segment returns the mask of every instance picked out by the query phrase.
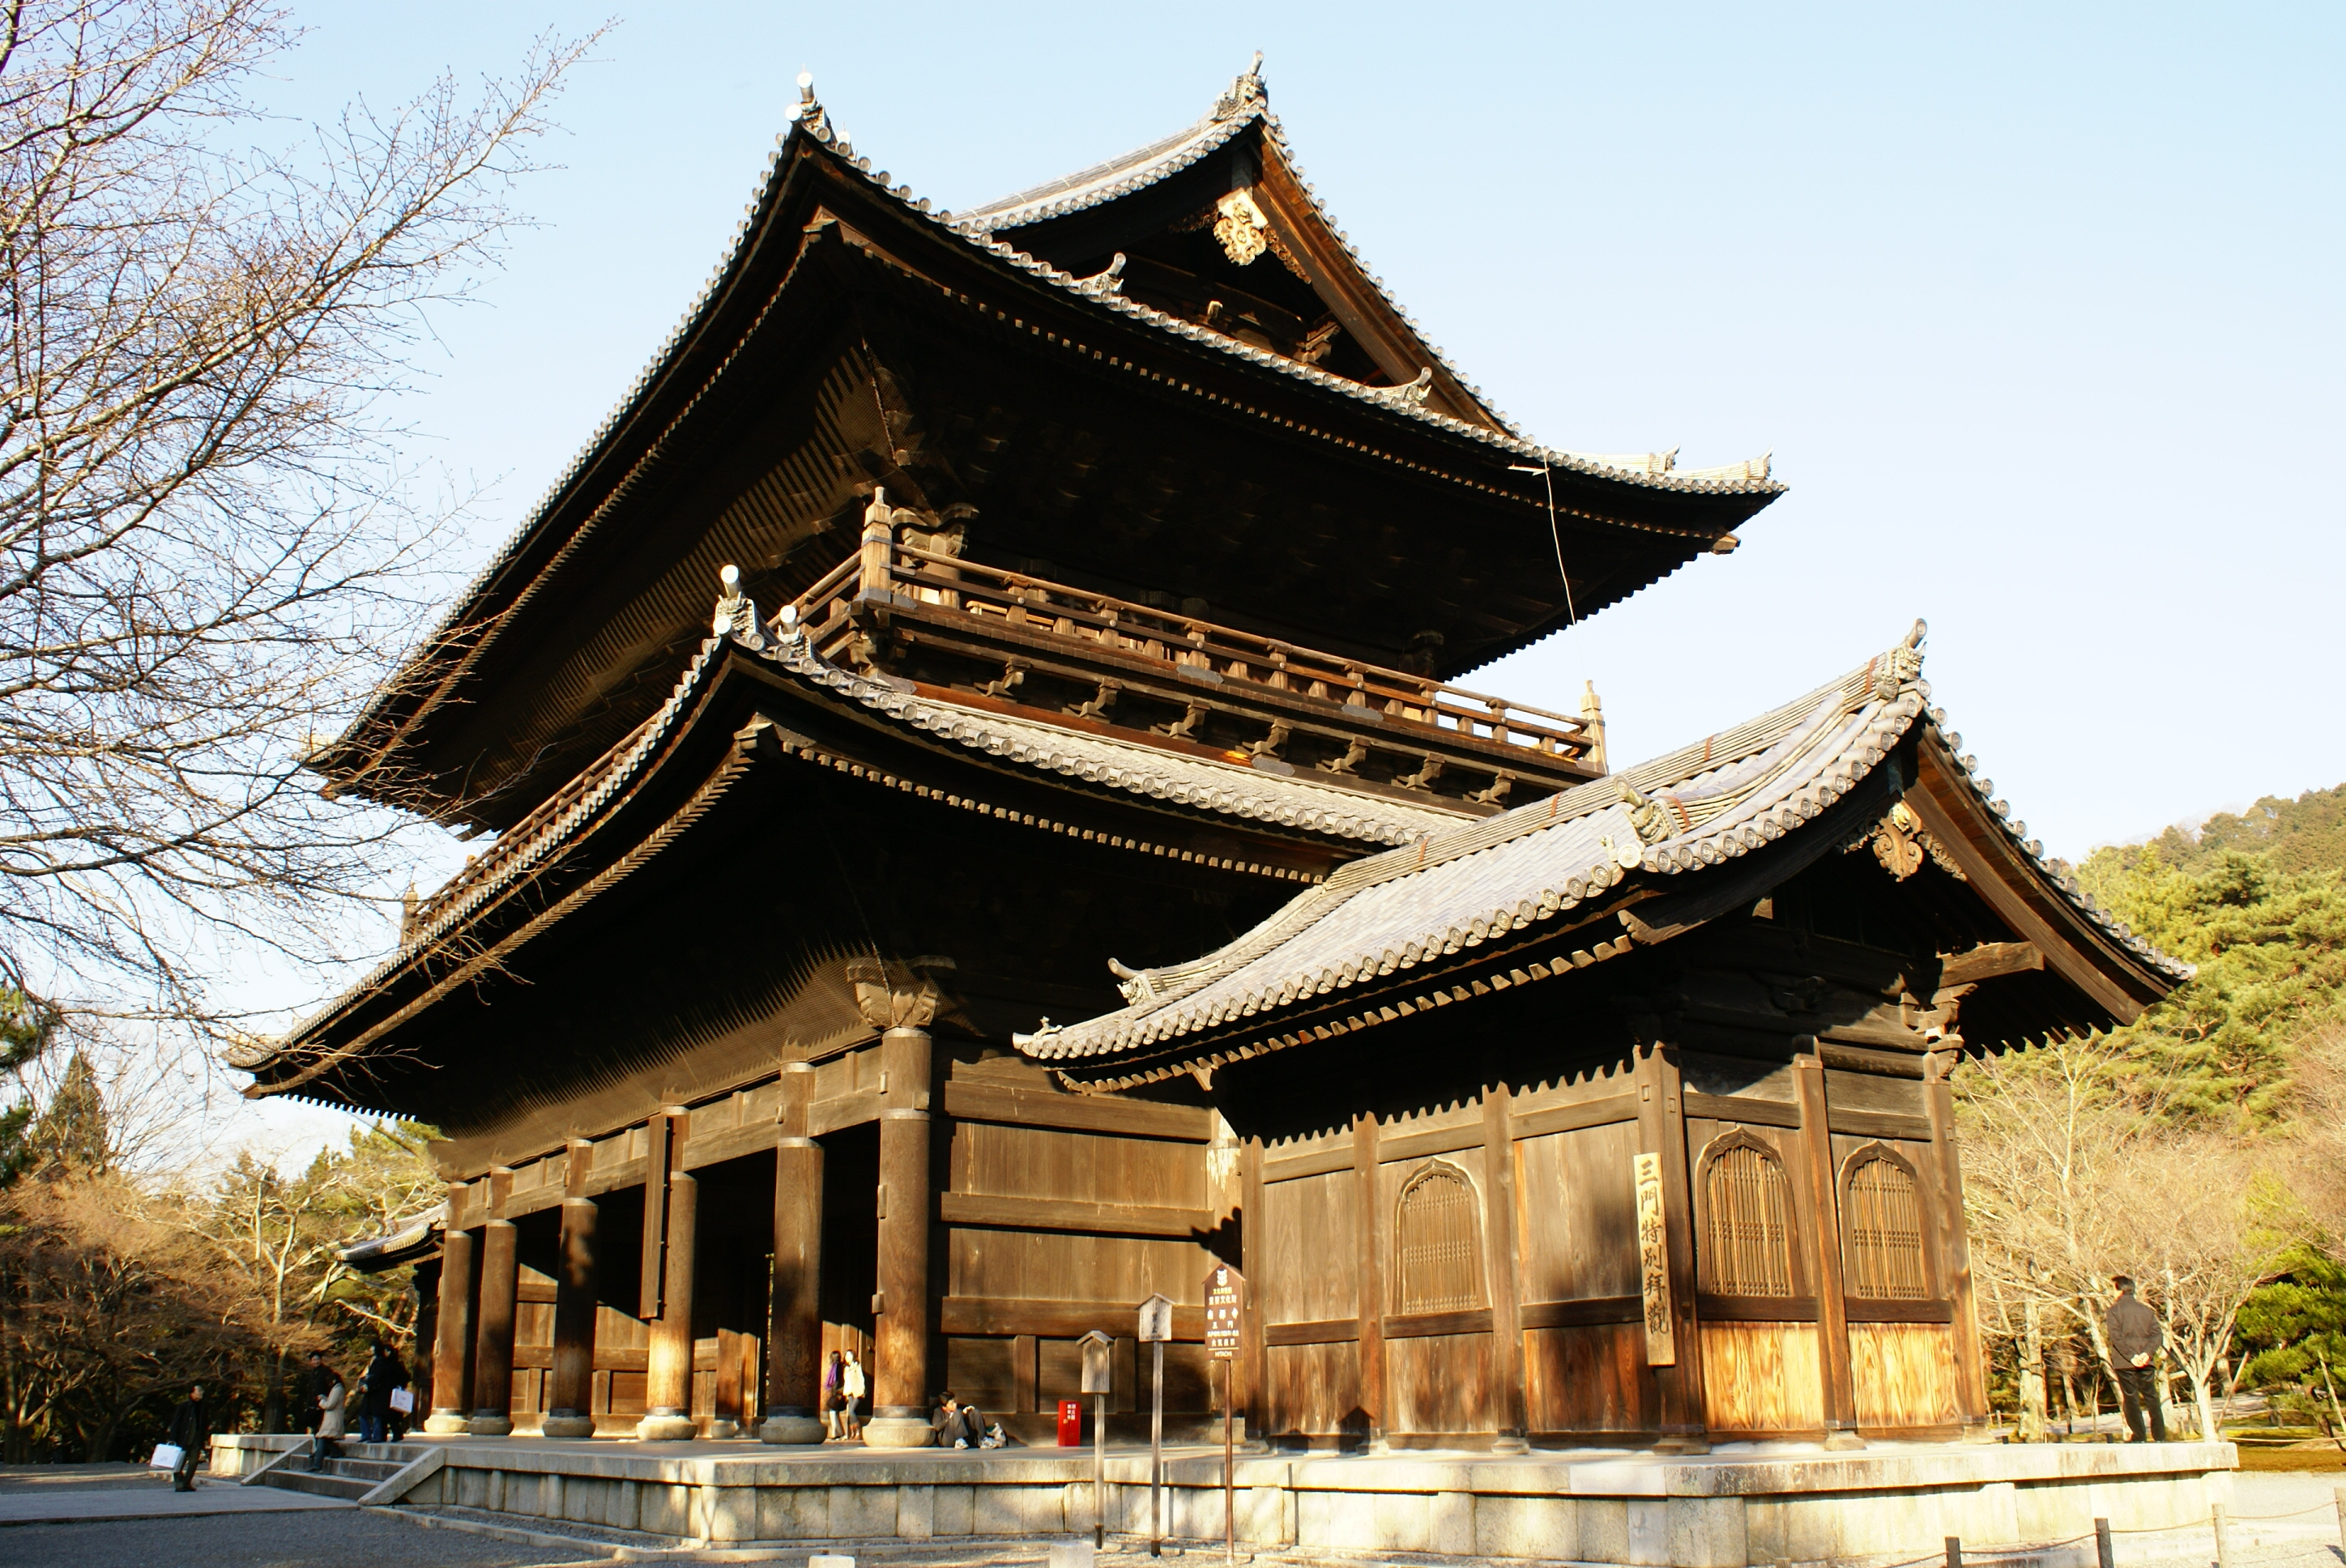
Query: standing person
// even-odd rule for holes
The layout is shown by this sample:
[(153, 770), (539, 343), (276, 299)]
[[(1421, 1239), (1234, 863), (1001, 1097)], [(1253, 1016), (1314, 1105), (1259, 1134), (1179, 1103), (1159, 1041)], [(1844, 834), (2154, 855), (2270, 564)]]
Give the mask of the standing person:
[(2119, 1275), (2112, 1281), (2119, 1292), (2106, 1314), (2106, 1333), (2118, 1383), (2124, 1417), (2134, 1442), (2146, 1441), (2145, 1413), (2147, 1409), (2151, 1441), (2167, 1442), (2168, 1438), (2156, 1362), (2164, 1339), (2157, 1313), (2136, 1298), (2134, 1279)]
[(860, 1440), (865, 1410), (864, 1403), (867, 1389), (865, 1369), (855, 1352), (851, 1350), (846, 1356), (842, 1386), (845, 1400), (844, 1410), (848, 1440)]
[(843, 1389), (844, 1361), (840, 1350), (834, 1349), (830, 1354), (822, 1382), (822, 1406), (830, 1440), (844, 1439), (844, 1410), (845, 1398)]
[(394, 1352), (380, 1339), (372, 1340), (372, 1356), (362, 1378), (361, 1442), (372, 1444), (385, 1441), (392, 1411), (390, 1406), (392, 1391), (407, 1381), (407, 1370)]
[(313, 1472), (324, 1471), (330, 1459), (340, 1456), (339, 1440), (345, 1437), (347, 1392), (341, 1377), (329, 1367), (324, 1374), (329, 1380), (326, 1390), (319, 1399), (320, 1422), (312, 1440), (312, 1451), (308, 1469)]
[(202, 1385), (193, 1386), (188, 1399), (174, 1410), (168, 1430), (168, 1441), (181, 1450), (181, 1458), (173, 1471), (173, 1491), (183, 1492), (195, 1491), (194, 1478), (212, 1430)]
[(321, 1419), (319, 1400), (325, 1391), (326, 1380), (329, 1376), (321, 1352), (311, 1351), (296, 1382), (295, 1396), (303, 1434), (314, 1437)]

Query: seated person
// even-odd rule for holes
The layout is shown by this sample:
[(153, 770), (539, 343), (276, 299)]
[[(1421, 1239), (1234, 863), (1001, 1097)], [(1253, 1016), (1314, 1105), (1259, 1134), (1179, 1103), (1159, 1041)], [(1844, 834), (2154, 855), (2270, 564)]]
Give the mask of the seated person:
[(985, 1434), (985, 1426), (982, 1413), (974, 1405), (962, 1403), (949, 1391), (937, 1395), (937, 1409), (931, 1422), (937, 1444), (942, 1447), (966, 1448), (980, 1446)]

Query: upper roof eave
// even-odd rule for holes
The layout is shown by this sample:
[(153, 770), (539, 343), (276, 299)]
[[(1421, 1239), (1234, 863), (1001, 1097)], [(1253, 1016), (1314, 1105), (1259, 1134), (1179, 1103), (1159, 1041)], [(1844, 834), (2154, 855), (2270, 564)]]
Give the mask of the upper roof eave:
[[(482, 565), (430, 632), (338, 737), (313, 754), (309, 765), (340, 785), (361, 778), (399, 746), (404, 732), (439, 704), (444, 679), (431, 676), (452, 658), (461, 665), (479, 653), (478, 642), (494, 639), (504, 611), (487, 608), (500, 583), (549, 532), (564, 504), (615, 452), (714, 320), (770, 234), (794, 167), (793, 148), (820, 149), (841, 172), (855, 175), (907, 219), (1058, 293), (1243, 362), (1279, 372), (1308, 386), (1546, 469), (1641, 489), (1691, 495), (1741, 495), (1765, 504), (1785, 491), (1764, 458), (1744, 465), (1740, 478), (1708, 469), (1684, 476), (1611, 466), (1589, 456), (1539, 445), (1506, 430), (1489, 429), (1423, 406), (1421, 389), (1368, 387), (1168, 315), (1114, 293), (1112, 280), (1074, 278), (895, 185), (833, 127), (803, 76), (801, 97), (723, 257), (675, 328), (505, 545)], [(1239, 118), (1277, 129), (1266, 104), (1254, 103)]]

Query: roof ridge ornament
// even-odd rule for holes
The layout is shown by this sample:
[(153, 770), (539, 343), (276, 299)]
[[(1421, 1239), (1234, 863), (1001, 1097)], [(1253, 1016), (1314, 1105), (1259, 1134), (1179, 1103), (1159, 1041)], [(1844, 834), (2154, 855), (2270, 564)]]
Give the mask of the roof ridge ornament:
[(815, 138), (827, 144), (831, 141), (833, 133), (828, 123), (825, 109), (815, 95), (811, 72), (802, 69), (796, 79), (801, 99), (790, 108), (790, 121), (803, 128)]
[(1239, 76), (1216, 102), (1210, 117), (1217, 121), (1227, 121), (1257, 106), (1267, 103), (1267, 90), (1262, 78), (1263, 52), (1257, 49), (1249, 70)]
[(754, 600), (741, 591), (741, 574), (737, 565), (729, 563), (720, 567), (719, 577), (724, 592), (716, 604), (711, 625), (712, 635), (732, 637), (754, 651), (763, 651), (768, 646)]

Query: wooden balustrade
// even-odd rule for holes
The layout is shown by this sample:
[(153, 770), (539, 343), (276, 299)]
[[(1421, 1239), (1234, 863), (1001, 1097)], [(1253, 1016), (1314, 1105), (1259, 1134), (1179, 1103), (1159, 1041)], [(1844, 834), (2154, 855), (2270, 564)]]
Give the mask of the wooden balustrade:
[[(1381, 719), (1530, 753), (1602, 766), (1602, 717), (1554, 712), (1384, 667), (1335, 656), (1171, 611), (900, 545), (891, 550), (889, 581), (878, 586), (913, 608), (956, 612), (1024, 633), (1076, 640), (1136, 657), (1358, 708), (1373, 709)], [(797, 620), (816, 631), (843, 624), (850, 604), (877, 600), (860, 555), (848, 557), (793, 602)]]

